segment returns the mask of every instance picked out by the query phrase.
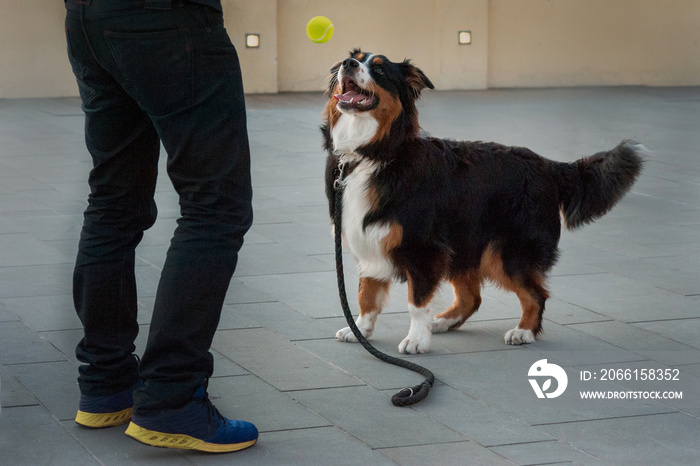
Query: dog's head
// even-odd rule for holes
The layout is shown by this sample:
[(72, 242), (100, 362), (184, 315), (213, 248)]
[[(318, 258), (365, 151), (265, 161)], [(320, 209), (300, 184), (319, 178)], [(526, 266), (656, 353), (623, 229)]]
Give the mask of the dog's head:
[(376, 120), (376, 130), (366, 143), (379, 142), (386, 138), (396, 129), (403, 138), (416, 136), (419, 129), (415, 102), (420, 96), (422, 90), (426, 88), (434, 89), (433, 85), (423, 72), (406, 60), (396, 63), (391, 61), (382, 55), (377, 55), (356, 49), (350, 53), (349, 57), (338, 63), (332, 68), (327, 93), (329, 99), (325, 111), (326, 127), (331, 131), (343, 115), (366, 117)]

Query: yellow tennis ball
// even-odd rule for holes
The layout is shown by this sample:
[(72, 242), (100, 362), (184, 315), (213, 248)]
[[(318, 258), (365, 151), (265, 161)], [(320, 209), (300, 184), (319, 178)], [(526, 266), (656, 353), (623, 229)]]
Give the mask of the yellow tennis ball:
[(317, 16), (308, 21), (306, 28), (306, 33), (310, 40), (317, 43), (324, 43), (328, 41), (332, 38), (334, 31), (333, 23), (327, 17), (321, 16)]

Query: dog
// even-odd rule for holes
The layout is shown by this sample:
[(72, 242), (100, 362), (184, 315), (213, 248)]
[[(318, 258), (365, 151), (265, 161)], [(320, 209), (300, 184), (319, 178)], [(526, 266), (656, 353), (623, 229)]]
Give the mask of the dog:
[[(360, 279), (358, 297), (360, 312), (355, 324), (366, 338), (371, 336), (378, 316), (386, 303), (391, 281), (407, 281), (410, 324), (408, 335), (398, 347), (400, 353), (412, 354), (428, 352), (432, 334), (457, 329), (481, 306), (480, 288), (487, 280), (518, 295), (523, 313), (517, 326), (505, 333), (505, 343), (512, 345), (533, 343), (542, 331), (542, 317), (549, 294), (546, 287), (547, 273), (557, 261), (562, 218), (567, 229), (576, 229), (603, 216), (626, 194), (641, 173), (646, 147), (630, 140), (622, 141), (617, 147), (568, 164), (549, 160), (525, 148), (486, 142), (467, 142), (429, 137), (420, 130), (416, 102), (425, 88), (435, 88), (426, 75), (408, 60), (394, 63), (385, 57), (356, 49), (331, 69), (321, 131), (328, 154), (324, 179), (332, 219), (335, 214), (335, 191), (342, 186), (342, 242), (357, 260)], [(455, 300), (448, 309), (432, 317), (429, 304), (443, 280), (452, 284)], [(337, 331), (337, 341), (357, 342), (349, 327)]]

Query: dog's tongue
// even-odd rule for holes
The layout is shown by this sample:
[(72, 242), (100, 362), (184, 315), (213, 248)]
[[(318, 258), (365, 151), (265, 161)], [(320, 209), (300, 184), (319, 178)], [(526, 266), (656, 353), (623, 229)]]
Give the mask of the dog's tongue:
[(366, 95), (351, 90), (343, 94), (334, 94), (334, 98), (341, 102), (358, 102), (366, 98)]

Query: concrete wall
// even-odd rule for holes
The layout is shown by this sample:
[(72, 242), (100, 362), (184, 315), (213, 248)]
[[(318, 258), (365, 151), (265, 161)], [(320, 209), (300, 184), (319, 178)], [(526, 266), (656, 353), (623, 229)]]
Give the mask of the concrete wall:
[[(278, 29), (278, 3), (283, 3), (276, 0), (222, 0), (224, 11), (224, 23), (233, 43), (237, 50), (241, 62), (244, 84), (244, 88), (247, 93), (274, 93), (278, 91)], [(246, 49), (245, 44), (245, 33), (260, 34), (260, 47), (256, 49)]]
[(700, 84), (700, 0), (491, 0), (489, 11), (488, 87), (528, 87), (594, 85), (650, 85), (671, 86)]
[(77, 86), (67, 57), (64, 27), (65, 6), (57, 0), (0, 0), (0, 57), (0, 98), (29, 97), (43, 97), (77, 95)]
[[(649, 85), (700, 85), (700, 0), (355, 0), (350, 3), (337, 0), (223, 0), (226, 26), (240, 56), (246, 93), (322, 90), (329, 68), (355, 47), (386, 55), (394, 61), (409, 58), (427, 74), (438, 89), (480, 89), (488, 87), (523, 87), (644, 84)], [(64, 7), (58, 0), (0, 0), (0, 97), (39, 97), (77, 95), (77, 88), (66, 57), (63, 27)], [(335, 34), (330, 43), (313, 44), (305, 35), (305, 24), (311, 16), (324, 15), (334, 20)], [(261, 48), (245, 49), (244, 33), (261, 34)], [(473, 44), (466, 46), (457, 45), (458, 30), (472, 30)]]
[[(487, 22), (488, 0), (353, 0), (351, 9), (346, 2), (322, 0), (286, 0), (278, 2), (278, 14), (279, 90), (284, 91), (303, 91), (320, 89), (333, 65), (348, 56), (348, 50), (359, 47), (366, 51), (383, 54), (395, 62), (409, 57), (431, 80), (439, 89), (464, 89), (485, 88), (487, 73)], [(331, 41), (317, 45), (306, 38), (305, 26), (310, 17), (323, 14), (333, 20), (335, 32)], [(472, 30), (475, 40), (471, 46), (457, 46), (457, 32), (461, 29)]]

